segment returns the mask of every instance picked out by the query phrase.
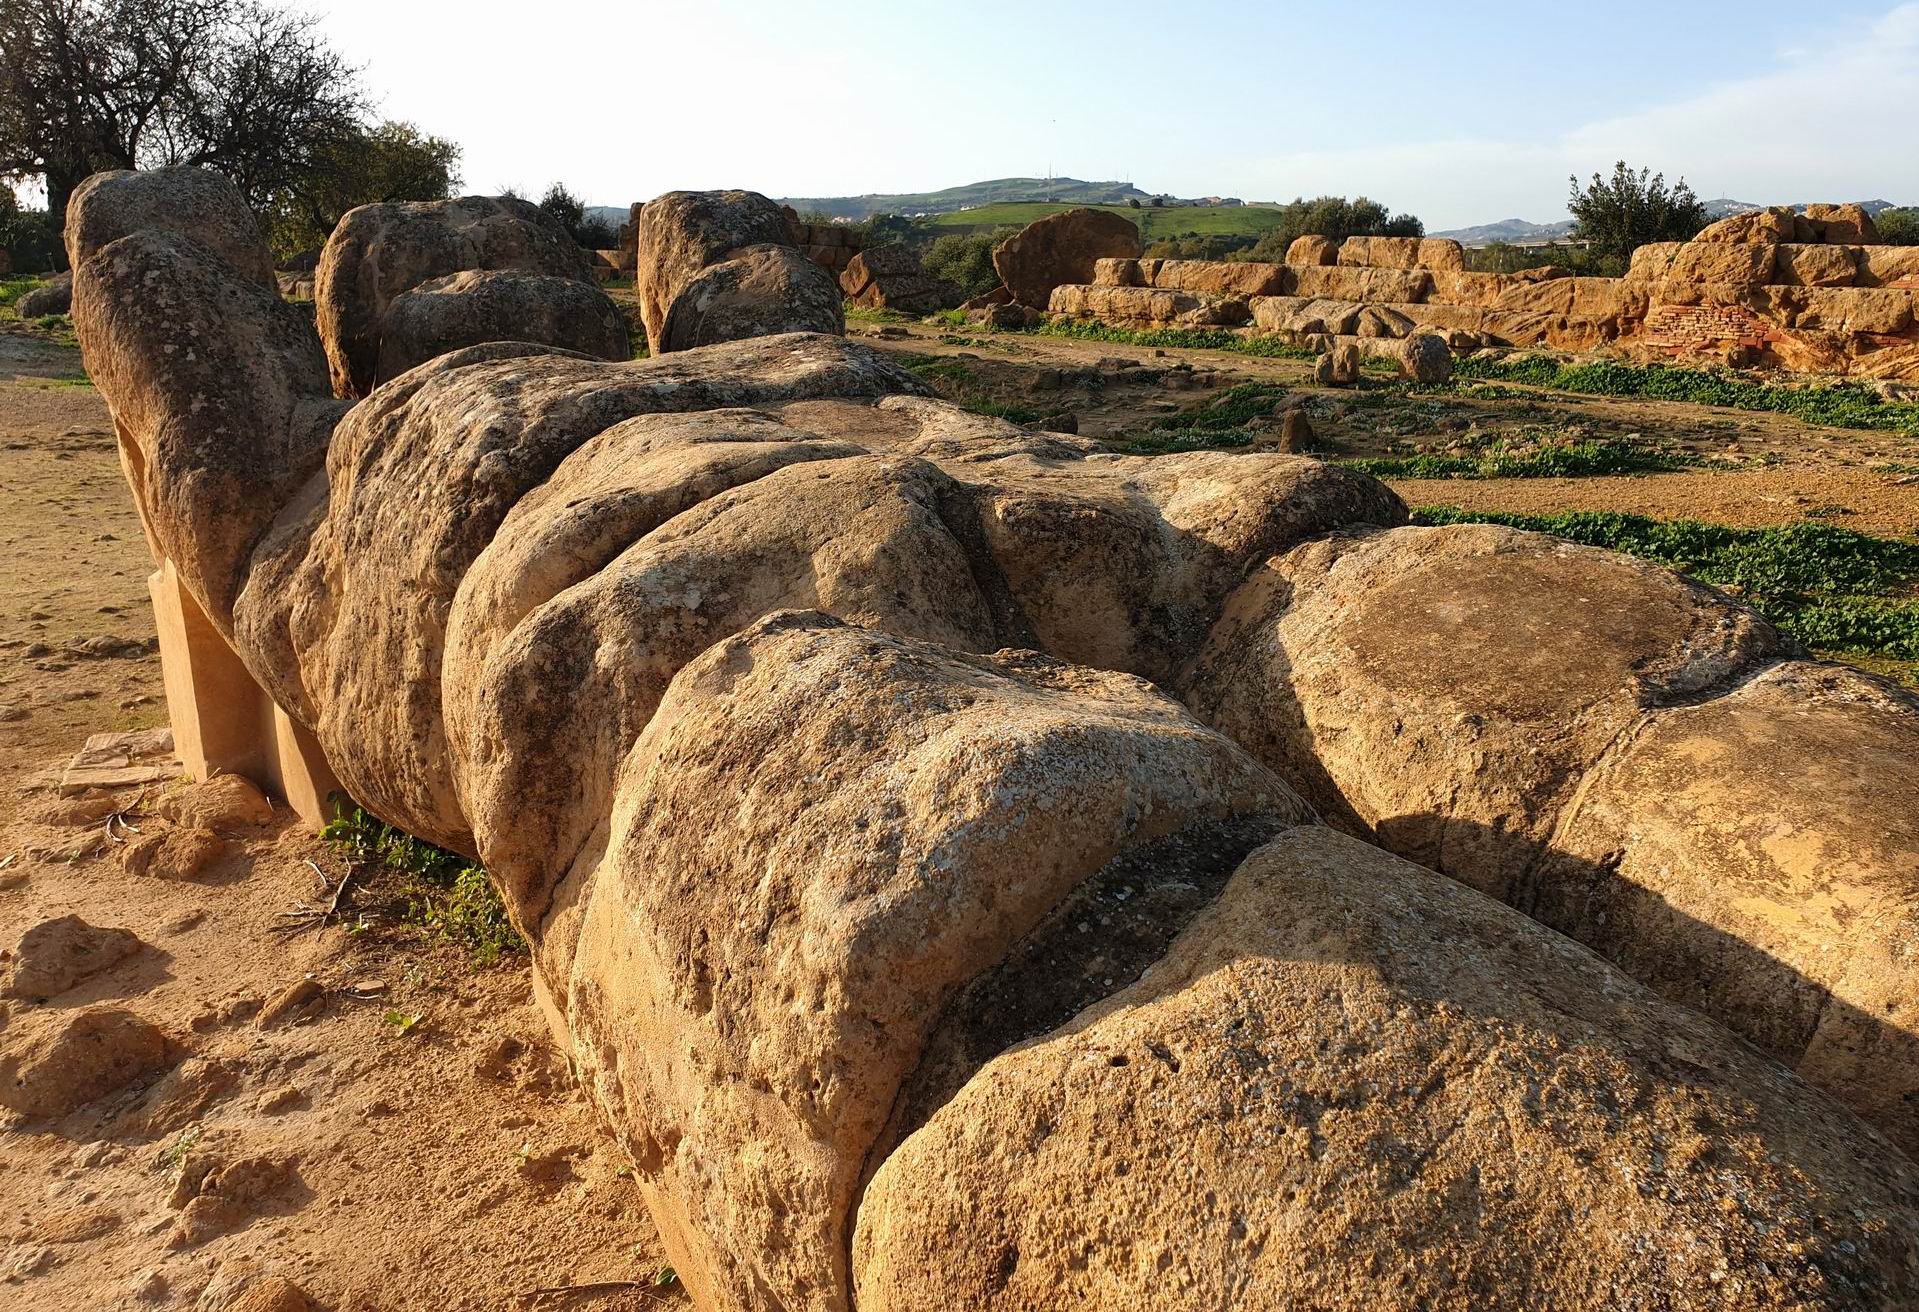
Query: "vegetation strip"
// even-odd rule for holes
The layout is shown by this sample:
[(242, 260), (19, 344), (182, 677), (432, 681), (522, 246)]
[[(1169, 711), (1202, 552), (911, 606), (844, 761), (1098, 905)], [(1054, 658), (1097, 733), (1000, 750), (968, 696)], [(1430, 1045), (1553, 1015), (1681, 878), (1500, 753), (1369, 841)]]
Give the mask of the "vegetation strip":
[(1590, 395), (1667, 400), (1789, 415), (1805, 422), (1835, 427), (1895, 431), (1919, 436), (1919, 403), (1887, 401), (1866, 382), (1838, 382), (1802, 387), (1756, 381), (1725, 372), (1657, 364), (1635, 365), (1607, 361), (1564, 363), (1542, 355), (1522, 355), (1496, 359), (1470, 355), (1456, 360), (1454, 380), (1500, 381)]
[(1729, 591), (1814, 651), (1896, 664), (1908, 683), (1919, 679), (1919, 541), (1875, 536), (1816, 522), (1750, 530), (1690, 520), (1662, 520), (1615, 512), (1571, 512), (1542, 516), (1469, 511), (1436, 505), (1415, 510), (1412, 522), (1428, 525), (1487, 523), (1552, 534), (1573, 542), (1620, 551), (1656, 561)]
[(525, 952), (525, 944), (511, 924), (499, 896), (482, 867), (464, 857), (431, 844), (384, 823), (356, 806), (350, 812), (336, 806), (335, 818), (323, 828), (321, 836), (348, 864), (389, 875), (389, 881), (372, 880), (375, 892), (387, 900), (386, 912), (397, 923), (410, 927), (423, 938), (436, 938), (463, 948), (476, 966), (492, 966), (504, 956)]

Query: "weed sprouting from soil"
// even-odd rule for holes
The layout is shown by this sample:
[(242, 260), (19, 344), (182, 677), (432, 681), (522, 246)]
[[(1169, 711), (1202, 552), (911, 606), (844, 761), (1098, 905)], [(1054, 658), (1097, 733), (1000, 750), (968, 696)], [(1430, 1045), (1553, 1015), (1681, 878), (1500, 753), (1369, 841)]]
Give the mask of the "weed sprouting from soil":
[(1451, 507), (1424, 507), (1413, 514), (1419, 524), (1490, 523), (1552, 534), (1573, 541), (1652, 559), (1731, 592), (1815, 652), (1862, 660), (1873, 669), (1919, 683), (1919, 541), (1870, 535), (1820, 522), (1751, 529), (1687, 520), (1661, 520), (1615, 512), (1573, 512), (1541, 516), (1466, 511)]
[(475, 965), (492, 966), (504, 956), (525, 952), (525, 944), (508, 919), (505, 908), (484, 870), (464, 857), (433, 845), (386, 824), (356, 806), (350, 812), (340, 807), (320, 835), (340, 857), (365, 873), (357, 895), (364, 910), (375, 912), (380, 922), (402, 927), (421, 939), (445, 941), (465, 950)]

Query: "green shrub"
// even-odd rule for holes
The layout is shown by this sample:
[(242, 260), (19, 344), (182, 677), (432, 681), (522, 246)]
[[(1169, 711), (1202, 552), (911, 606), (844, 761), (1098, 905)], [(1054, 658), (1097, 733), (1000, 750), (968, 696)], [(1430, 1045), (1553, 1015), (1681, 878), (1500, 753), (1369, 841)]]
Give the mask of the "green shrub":
[(1874, 219), (1880, 242), (1887, 245), (1919, 246), (1919, 207), (1894, 207), (1880, 212)]
[(992, 252), (1002, 238), (998, 234), (983, 233), (973, 234), (949, 233), (933, 239), (921, 253), (922, 267), (931, 275), (955, 284), (970, 298), (990, 291), (1001, 282), (992, 262)]

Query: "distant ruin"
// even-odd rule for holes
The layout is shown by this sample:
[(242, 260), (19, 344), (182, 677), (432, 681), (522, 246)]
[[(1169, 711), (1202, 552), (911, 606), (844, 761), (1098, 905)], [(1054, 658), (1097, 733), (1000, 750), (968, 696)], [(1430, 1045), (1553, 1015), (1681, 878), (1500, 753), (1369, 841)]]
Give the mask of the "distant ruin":
[(1813, 206), (1810, 217), (1779, 208), (1722, 220), (1689, 242), (1642, 245), (1624, 278), (1582, 277), (1551, 267), (1508, 274), (1467, 272), (1464, 249), (1451, 240), (1355, 237), (1341, 244), (1310, 236), (1294, 243), (1284, 264), (1150, 259), (1101, 261), (1091, 282), (1054, 287), (1047, 309), (1130, 327), (1229, 327), (1303, 340), (1326, 335), (1384, 339), (1437, 334), (1454, 349), (1541, 347), (1570, 351), (1613, 349), (1636, 359), (1697, 359), (1892, 380), (1919, 380), (1919, 248), (1873, 245), (1870, 218), (1855, 206)]

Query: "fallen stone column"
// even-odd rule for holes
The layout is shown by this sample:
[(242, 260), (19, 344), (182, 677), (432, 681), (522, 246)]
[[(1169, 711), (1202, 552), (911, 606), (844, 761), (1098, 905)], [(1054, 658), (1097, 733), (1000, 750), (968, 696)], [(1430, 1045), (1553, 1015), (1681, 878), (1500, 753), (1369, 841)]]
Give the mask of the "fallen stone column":
[[(1283, 647), (1289, 563), (1411, 541), (1402, 503), (1377, 481), (1303, 457), (1208, 452), (1152, 460), (1017, 428), (933, 400), (888, 359), (830, 334), (760, 336), (616, 364), (526, 342), (471, 345), (420, 364), (348, 410), (325, 396), (319, 351), (239, 269), (188, 236), (136, 223), (98, 247), (73, 243), (79, 334), (126, 442), (135, 498), (189, 591), (280, 708), (319, 738), (350, 791), (388, 822), (483, 858), (534, 951), (536, 987), (599, 1109), (630, 1152), (675, 1267), (702, 1308), (1051, 1305), (1371, 1306), (1406, 1293), (1491, 1307), (1613, 1307), (1653, 1297), (1735, 1305), (1886, 1305), (1910, 1283), (1919, 1237), (1919, 1179), (1905, 1158), (1837, 1102), (1533, 920), (1320, 824), (1309, 808), (1363, 737), (1370, 696), (1347, 698), (1353, 730), (1289, 758), (1292, 689), (1321, 650)], [(1500, 603), (1553, 634), (1620, 613), (1655, 627), (1690, 586), (1650, 566), (1539, 551), (1534, 587)], [(1463, 670), (1416, 624), (1412, 643), (1387, 625), (1337, 650), (1352, 680), (1497, 680), (1510, 700), (1610, 685), (1603, 642), (1576, 649), (1591, 677)], [(1471, 826), (1521, 787), (1488, 768), (1490, 804), (1443, 776), (1442, 752), (1487, 762), (1504, 722), (1429, 731), (1407, 699), (1408, 737), (1429, 744), (1442, 825)], [(1769, 630), (1703, 589), (1693, 609), (1720, 619), (1670, 661), (1687, 692), (1770, 655)], [(1387, 557), (1322, 623), (1415, 607)], [(202, 326), (205, 361), (171, 351), (179, 322)], [(1478, 535), (1442, 531), (1430, 552), (1470, 556)], [(1477, 596), (1474, 559), (1437, 609)], [(1299, 565), (1299, 607), (1330, 595)], [(1784, 705), (1822, 706), (1812, 691), (1782, 686)], [(1894, 734), (1919, 721), (1890, 702)]]

